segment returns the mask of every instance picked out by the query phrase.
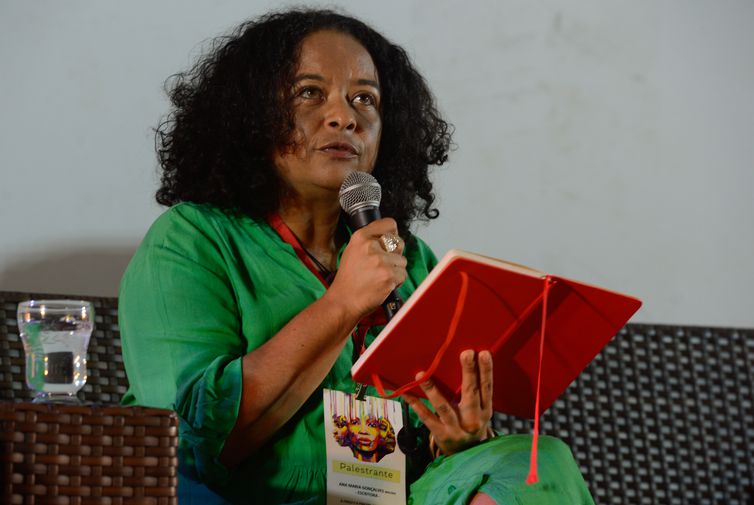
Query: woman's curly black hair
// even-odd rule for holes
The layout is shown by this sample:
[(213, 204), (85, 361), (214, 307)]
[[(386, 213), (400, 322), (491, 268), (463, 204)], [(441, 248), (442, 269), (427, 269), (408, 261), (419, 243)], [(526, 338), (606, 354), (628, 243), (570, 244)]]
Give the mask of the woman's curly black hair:
[(226, 210), (261, 218), (278, 208), (281, 183), (272, 161), (274, 149), (288, 145), (293, 137), (294, 122), (290, 94), (302, 40), (309, 34), (323, 30), (332, 30), (351, 35), (361, 43), (371, 55), (379, 76), (382, 99), (382, 136), (373, 174), (383, 187), (382, 213), (397, 220), (401, 235), (408, 236), (410, 222), (416, 218), (433, 219), (440, 213), (432, 205), (435, 199), (428, 175), (429, 165), (441, 165), (446, 161), (451, 142), (451, 126), (441, 118), (425, 81), (412, 65), (405, 51), (359, 20), (328, 10), (301, 10), (297, 9), (269, 14), (241, 25), (230, 35), (214, 39), (211, 51), (189, 71), (172, 76), (165, 85), (174, 109), (156, 128), (156, 147), (162, 171), (161, 183), (155, 199), (162, 205), (172, 205), (182, 201), (211, 204)]

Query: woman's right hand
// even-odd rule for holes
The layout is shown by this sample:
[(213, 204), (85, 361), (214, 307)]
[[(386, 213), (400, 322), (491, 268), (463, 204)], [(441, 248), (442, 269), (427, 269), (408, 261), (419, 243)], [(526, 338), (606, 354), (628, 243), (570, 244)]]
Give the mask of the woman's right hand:
[(402, 239), (394, 252), (385, 251), (379, 239), (387, 232), (398, 236), (396, 221), (390, 218), (384, 218), (373, 222), (353, 233), (349, 242), (342, 255), (338, 271), (325, 296), (343, 305), (351, 316), (358, 320), (370, 313), (382, 304), (390, 292), (402, 284), (407, 276), (406, 266), (408, 261), (402, 255), (404, 243)]

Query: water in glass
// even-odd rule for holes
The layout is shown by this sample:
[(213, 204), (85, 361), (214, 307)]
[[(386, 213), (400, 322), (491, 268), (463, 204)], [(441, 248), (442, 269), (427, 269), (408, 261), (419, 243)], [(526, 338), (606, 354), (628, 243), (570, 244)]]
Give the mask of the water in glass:
[(94, 316), (90, 302), (65, 300), (41, 300), (22, 302), (18, 309), (18, 325), (26, 356), (26, 381), (28, 386), (37, 392), (34, 402), (49, 401), (77, 401), (76, 394), (87, 381), (86, 354), (90, 336), (92, 332)]

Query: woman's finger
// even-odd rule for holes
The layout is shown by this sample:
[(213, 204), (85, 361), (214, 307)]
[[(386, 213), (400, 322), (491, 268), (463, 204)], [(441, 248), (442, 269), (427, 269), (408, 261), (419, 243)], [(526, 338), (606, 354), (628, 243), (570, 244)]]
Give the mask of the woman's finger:
[(443, 428), (443, 424), (433, 412), (420, 400), (416, 397), (406, 392), (405, 394), (401, 395), (408, 405), (412, 408), (419, 418), (427, 427), (433, 433), (439, 432)]
[(407, 265), (407, 260), (405, 257), (389, 253), (385, 253), (387, 256), (384, 261), (387, 264), (394, 267), (399, 268), (405, 269)]
[(461, 399), (459, 403), (459, 411), (461, 419), (461, 425), (466, 429), (470, 431), (476, 431), (476, 425), (480, 423), (481, 415), (481, 402), (479, 386), (479, 375), (476, 358), (472, 349), (461, 352), (459, 357), (462, 370), (462, 378)]
[(403, 241), (397, 234), (391, 233), (387, 233), (380, 236), (378, 240), (382, 248), (388, 253), (393, 254), (402, 255), (403, 250), (404, 246)]
[(355, 232), (354, 233), (359, 233), (370, 240), (375, 240), (382, 249), (382, 245), (377, 242), (382, 235), (387, 234), (392, 234), (397, 236), (398, 234), (397, 222), (391, 218), (382, 218), (372, 222)]
[(485, 419), (490, 420), (493, 414), (493, 384), (494, 380), (493, 369), (493, 361), (491, 353), (485, 350), (480, 352), (478, 358), (480, 396), (481, 406)]
[[(420, 387), (434, 408), (436, 413), (444, 424), (454, 428), (459, 427), (459, 420), (453, 407), (437, 388), (430, 377), (425, 381), (421, 382)], [(421, 380), (425, 373), (421, 372), (416, 375), (416, 380)]]

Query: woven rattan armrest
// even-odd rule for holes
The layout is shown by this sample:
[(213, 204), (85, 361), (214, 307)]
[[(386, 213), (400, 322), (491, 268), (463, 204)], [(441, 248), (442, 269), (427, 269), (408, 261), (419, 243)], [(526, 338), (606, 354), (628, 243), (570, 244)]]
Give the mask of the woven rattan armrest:
[(178, 423), (176, 414), (168, 410), (135, 407), (18, 403), (0, 402), (0, 503), (18, 504), (67, 503), (78, 505), (107, 503), (114, 505), (137, 504), (176, 505)]

